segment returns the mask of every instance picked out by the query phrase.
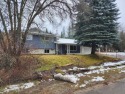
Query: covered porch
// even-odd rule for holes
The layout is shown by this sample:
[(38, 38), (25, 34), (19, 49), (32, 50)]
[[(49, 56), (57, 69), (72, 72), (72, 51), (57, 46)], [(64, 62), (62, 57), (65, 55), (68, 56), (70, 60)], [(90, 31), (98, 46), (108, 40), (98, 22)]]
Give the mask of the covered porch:
[(65, 39), (61, 38), (55, 42), (56, 44), (56, 54), (75, 54), (80, 53), (80, 45), (78, 45), (76, 40), (72, 39)]

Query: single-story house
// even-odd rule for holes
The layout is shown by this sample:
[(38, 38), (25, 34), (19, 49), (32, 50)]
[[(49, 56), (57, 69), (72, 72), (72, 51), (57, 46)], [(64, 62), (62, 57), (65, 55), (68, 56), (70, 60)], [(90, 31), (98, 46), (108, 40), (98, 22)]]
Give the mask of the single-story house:
[(41, 31), (40, 29), (36, 28), (32, 28), (31, 30), (30, 28), (30, 33), (28, 34), (26, 43), (26, 47), (29, 51), (29, 53), (34, 54), (90, 54), (91, 52), (91, 47), (85, 47), (81, 45), (80, 46), (77, 42), (77, 40), (73, 39), (60, 38), (57, 36), (51, 33)]

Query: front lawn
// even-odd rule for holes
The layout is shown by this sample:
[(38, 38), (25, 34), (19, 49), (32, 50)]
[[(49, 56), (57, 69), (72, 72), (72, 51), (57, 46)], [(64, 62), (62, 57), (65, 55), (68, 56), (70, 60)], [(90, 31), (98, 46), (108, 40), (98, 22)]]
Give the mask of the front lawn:
[(104, 56), (94, 55), (34, 55), (38, 60), (41, 64), (41, 66), (36, 70), (39, 71), (49, 70), (56, 67), (58, 67), (70, 65), (80, 66), (83, 67), (83, 66), (85, 67), (93, 65), (97, 65), (104, 62), (110, 61), (114, 61), (119, 60), (114, 58)]

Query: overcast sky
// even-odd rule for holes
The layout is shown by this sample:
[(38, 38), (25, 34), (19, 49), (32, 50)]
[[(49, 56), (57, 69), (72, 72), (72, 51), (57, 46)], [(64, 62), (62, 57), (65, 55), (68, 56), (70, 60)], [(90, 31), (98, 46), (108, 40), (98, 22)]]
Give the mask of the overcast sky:
[(125, 0), (116, 0), (116, 2), (120, 11), (120, 13), (119, 17), (121, 17), (118, 21), (123, 28), (125, 29)]
[[(119, 14), (120, 19), (117, 21), (119, 22), (121, 27), (125, 30), (125, 0), (116, 0), (117, 6), (118, 7), (120, 11), (119, 10), (120, 16)], [(45, 23), (45, 27), (47, 27), (49, 31), (53, 32), (54, 33), (58, 32), (58, 34), (62, 33), (60, 32), (63, 31), (63, 28), (66, 28), (66, 32), (70, 22), (71, 21), (67, 20), (65, 21), (61, 24), (63, 25), (59, 25), (54, 27), (52, 25), (51, 26), (49, 22), (47, 22)]]

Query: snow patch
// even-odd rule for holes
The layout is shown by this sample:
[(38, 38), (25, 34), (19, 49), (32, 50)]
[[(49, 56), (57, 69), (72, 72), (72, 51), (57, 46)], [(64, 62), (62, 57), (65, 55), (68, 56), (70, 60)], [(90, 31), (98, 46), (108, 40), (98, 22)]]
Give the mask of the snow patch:
[(50, 82), (54, 80), (55, 79), (49, 79), (48, 81)]
[(26, 89), (30, 88), (34, 86), (34, 83), (30, 82), (31, 83), (25, 83), (25, 84), (21, 86), (21, 88)]
[(94, 82), (102, 81), (106, 80), (102, 77), (96, 76), (98, 77), (95, 77), (90, 81)]
[(21, 85), (21, 84), (14, 85), (10, 85), (6, 87), (3, 91), (3, 93), (13, 91), (18, 91), (22, 89), (27, 89), (32, 87), (35, 86), (34, 83), (30, 82), (29, 83), (25, 83)]
[(87, 68), (91, 70), (96, 69), (103, 68), (103, 66), (91, 66)]
[(114, 52), (108, 52), (106, 53), (102, 53), (100, 54), (109, 55), (113, 55), (111, 56), (115, 55), (114, 56), (117, 54), (118, 55), (125, 56), (125, 52), (116, 52), (118, 53)]
[(21, 88), (17, 85), (9, 85), (11, 86), (7, 86), (4, 90), (4, 92), (8, 92), (16, 90), (19, 91), (20, 89)]
[(84, 74), (80, 73), (75, 75), (78, 77), (81, 77), (86, 76)]
[(120, 73), (125, 73), (125, 70), (121, 70)]
[(83, 84), (79, 86), (81, 88), (86, 87), (86, 84)]
[(68, 75), (70, 74), (63, 75), (60, 73), (56, 74), (54, 76), (55, 79), (58, 79), (70, 82), (74, 83), (78, 83), (76, 82), (80, 80), (79, 79), (77, 76), (73, 75)]
[(118, 62), (107, 62), (102, 65), (105, 67), (113, 67), (121, 65), (124, 65), (125, 63), (125, 61), (120, 61)]

